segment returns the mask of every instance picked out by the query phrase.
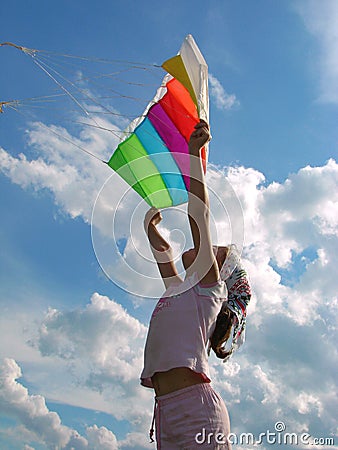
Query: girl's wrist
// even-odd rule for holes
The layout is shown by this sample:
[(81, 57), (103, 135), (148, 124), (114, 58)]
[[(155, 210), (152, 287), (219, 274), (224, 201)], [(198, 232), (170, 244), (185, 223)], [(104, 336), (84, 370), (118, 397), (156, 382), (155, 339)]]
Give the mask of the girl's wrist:
[(200, 152), (201, 148), (199, 146), (195, 146), (190, 144), (189, 147), (189, 151), (190, 155), (197, 156), (199, 157), (200, 156)]

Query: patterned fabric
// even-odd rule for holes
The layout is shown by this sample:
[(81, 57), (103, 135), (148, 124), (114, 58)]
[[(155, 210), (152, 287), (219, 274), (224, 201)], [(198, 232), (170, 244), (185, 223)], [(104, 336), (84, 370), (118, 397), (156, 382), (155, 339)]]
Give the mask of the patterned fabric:
[[(231, 335), (231, 342), (228, 342), (226, 346), (231, 353), (242, 345), (245, 340), (246, 316), (246, 310), (251, 298), (251, 290), (246, 271), (243, 267), (237, 247), (231, 244), (228, 255), (221, 269), (220, 274), (222, 280), (225, 281), (228, 291), (228, 300), (222, 304), (222, 309), (226, 308), (231, 310), (234, 314)], [(231, 355), (231, 354), (223, 360), (226, 361)]]

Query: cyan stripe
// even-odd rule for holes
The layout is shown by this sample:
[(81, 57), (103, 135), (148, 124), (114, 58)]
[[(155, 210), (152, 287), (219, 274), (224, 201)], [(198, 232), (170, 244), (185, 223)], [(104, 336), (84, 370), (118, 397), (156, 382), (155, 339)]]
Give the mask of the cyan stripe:
[(148, 155), (159, 171), (172, 199), (174, 205), (178, 205), (188, 201), (188, 195), (184, 181), (180, 170), (177, 165), (175, 160), (148, 118), (144, 118), (146, 119), (136, 128), (134, 132), (142, 144)]

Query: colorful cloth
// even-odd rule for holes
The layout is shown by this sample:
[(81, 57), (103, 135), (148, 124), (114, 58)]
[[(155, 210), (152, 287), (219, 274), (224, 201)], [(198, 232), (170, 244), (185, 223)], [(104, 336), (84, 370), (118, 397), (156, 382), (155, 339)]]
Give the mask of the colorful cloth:
[[(222, 304), (222, 309), (228, 309), (232, 311), (234, 315), (231, 334), (231, 341), (227, 343), (226, 347), (231, 353), (242, 345), (245, 340), (246, 318), (246, 310), (251, 298), (251, 290), (247, 274), (242, 264), (238, 250), (235, 245), (231, 245), (226, 259), (220, 271), (221, 280), (226, 282), (228, 293), (228, 300)], [(231, 355), (231, 354), (223, 360), (226, 361)]]

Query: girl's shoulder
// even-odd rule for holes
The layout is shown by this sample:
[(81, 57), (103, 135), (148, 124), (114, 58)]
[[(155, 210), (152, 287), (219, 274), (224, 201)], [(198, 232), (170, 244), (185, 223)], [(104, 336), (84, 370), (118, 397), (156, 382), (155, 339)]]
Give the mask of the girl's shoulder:
[(206, 285), (202, 284), (199, 282), (195, 285), (194, 289), (198, 296), (205, 297), (221, 299), (223, 300), (227, 298), (227, 290), (226, 283), (219, 278), (217, 281), (211, 284)]

